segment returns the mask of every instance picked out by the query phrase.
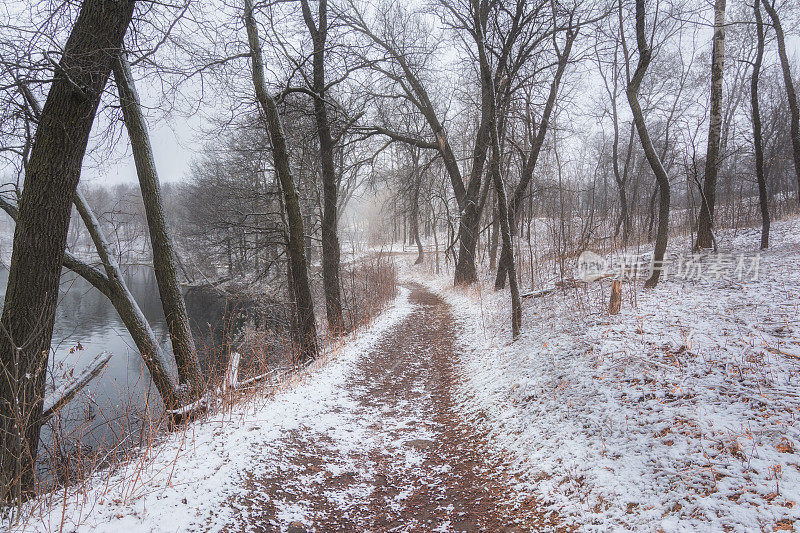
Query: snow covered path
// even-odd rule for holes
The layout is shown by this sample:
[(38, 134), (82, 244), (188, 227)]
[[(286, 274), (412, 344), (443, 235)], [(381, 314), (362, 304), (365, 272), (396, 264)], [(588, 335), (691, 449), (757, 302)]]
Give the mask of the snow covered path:
[(414, 309), (404, 320), (390, 330), (356, 365), (354, 374), (343, 384), (346, 402), (333, 402), (314, 419), (304, 419), (296, 429), (264, 445), (270, 450), (245, 478), (246, 491), (232, 499), (231, 504), (237, 509), (236, 518), (228, 524), (227, 531), (367, 531), (526, 531), (545, 524), (535, 513), (537, 505), (518, 501), (487, 451), (485, 436), (479, 434), (456, 414), (451, 396), (454, 383), (454, 328), (448, 305), (438, 297), (415, 284), (409, 297)]
[(115, 469), (96, 473), (87, 484), (35, 502), (22, 529), (26, 531), (119, 532), (238, 531), (523, 531), (553, 529), (534, 500), (523, 500), (509, 488), (519, 482), (506, 476), (501, 453), (490, 453), (486, 435), (462, 419), (455, 395), (457, 358), (454, 320), (448, 303), (417, 284), (402, 288), (394, 304), (369, 326), (326, 354), (296, 378), (294, 387), (271, 396), (253, 398), (187, 427), (184, 433), (172, 433), (166, 440), (143, 450), (139, 459)]

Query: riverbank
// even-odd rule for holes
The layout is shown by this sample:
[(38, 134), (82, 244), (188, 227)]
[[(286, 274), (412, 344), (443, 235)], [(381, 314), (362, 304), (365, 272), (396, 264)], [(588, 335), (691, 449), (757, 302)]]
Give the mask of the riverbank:
[(27, 504), (25, 518), (17, 528), (21, 531), (130, 531), (216, 530), (235, 518), (235, 511), (222, 505), (241, 490), (241, 475), (257, 463), (266, 442), (280, 437), (287, 431), (301, 428), (304, 420), (310, 420), (323, 407), (353, 366), (382, 335), (410, 313), (408, 290), (404, 290), (370, 325), (353, 333), (339, 343), (330, 343), (315, 362), (276, 387), (249, 394), (243, 399), (202, 419), (139, 448), (134, 458), (113, 468), (95, 473), (86, 482), (40, 498)]

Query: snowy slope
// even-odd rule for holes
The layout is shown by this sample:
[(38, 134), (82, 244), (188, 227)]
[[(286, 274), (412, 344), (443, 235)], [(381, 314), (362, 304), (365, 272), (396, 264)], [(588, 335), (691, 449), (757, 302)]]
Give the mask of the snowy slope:
[[(408, 300), (408, 290), (402, 288), (396, 302), (366, 329), (347, 339), (340, 349), (319, 359), (298, 378), (290, 390), (236, 406), (232, 411), (214, 414), (207, 420), (189, 425), (184, 433), (172, 434), (149, 453), (143, 453), (138, 460), (116, 470), (96, 473), (86, 487), (71, 488), (47, 501), (43, 499), (31, 503), (28, 517), (19, 529), (26, 531), (120, 532), (125, 531), (216, 531), (240, 518), (233, 516), (234, 508), (226, 503), (243, 491), (241, 478), (264, 461), (280, 464), (282, 449), (270, 443), (303, 426), (326, 432), (342, 446), (358, 447), (363, 445), (362, 424), (353, 423), (352, 397), (342, 385), (358, 361), (378, 339), (410, 313), (413, 306)], [(281, 511), (287, 521), (297, 519), (295, 510), (288, 508)]]
[[(624, 283), (622, 313), (614, 317), (607, 314), (608, 281), (524, 302), (523, 335), (511, 344), (507, 293), (496, 294), (488, 287), (461, 291), (450, 288), (450, 279), (427, 279), (451, 303), (461, 330), (461, 406), (472, 420), (489, 428), (499, 452), (510, 454), (510, 465), (527, 491), (565, 520), (587, 531), (636, 530), (690, 531), (700, 529), (753, 531), (789, 528), (800, 516), (800, 319), (800, 220), (773, 223), (773, 248), (762, 254), (757, 281), (716, 279), (667, 280), (651, 291), (632, 290), (630, 282)], [(720, 234), (721, 251), (757, 251), (759, 230), (749, 230), (736, 236)], [(683, 241), (674, 250), (689, 248)]]

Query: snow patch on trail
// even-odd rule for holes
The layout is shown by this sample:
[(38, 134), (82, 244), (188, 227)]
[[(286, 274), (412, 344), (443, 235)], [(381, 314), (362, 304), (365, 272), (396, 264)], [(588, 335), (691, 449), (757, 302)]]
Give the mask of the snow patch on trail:
[[(53, 496), (51, 501), (40, 500), (30, 503), (30, 517), (18, 529), (25, 531), (117, 532), (124, 531), (158, 532), (204, 530), (217, 531), (227, 524), (241, 522), (242, 517), (227, 502), (244, 492), (242, 477), (265, 461), (272, 461), (278, 469), (290, 470), (296, 466), (282, 455), (284, 451), (270, 445), (293, 431), (303, 432), (309, 429), (327, 433), (338, 446), (356, 450), (362, 446), (364, 424), (354, 424), (344, 413), (354, 412), (355, 402), (343, 386), (358, 362), (387, 332), (410, 314), (415, 306), (409, 302), (409, 290), (402, 287), (394, 303), (365, 329), (350, 335), (340, 347), (322, 355), (312, 366), (293, 379), (294, 388), (236, 406), (231, 410), (187, 426), (182, 433), (169, 435), (162, 443), (137, 460), (113, 470), (96, 473), (86, 486), (68, 489), (65, 494)], [(305, 510), (298, 505), (281, 505), (278, 516), (287, 522), (304, 519)], [(341, 464), (341, 471), (347, 471), (358, 466)], [(346, 450), (340, 450), (340, 456), (347, 457)]]
[[(744, 531), (790, 528), (800, 517), (800, 291), (800, 219), (773, 223), (773, 247), (762, 253), (758, 280), (742, 282), (708, 278), (695, 281), (665, 280), (650, 292), (624, 283), (622, 313), (608, 316), (608, 282), (593, 283), (587, 288), (559, 290), (546, 297), (524, 302), (523, 334), (512, 344), (509, 328), (510, 306), (506, 292), (496, 293), (488, 286), (461, 290), (451, 288), (451, 279), (427, 277), (409, 267), (404, 274), (428, 285), (449, 301), (459, 326), (461, 375), (459, 401), (467, 417), (488, 429), (498, 453), (508, 455), (521, 483), (517, 489), (534, 495), (540, 504), (586, 531), (635, 530), (682, 531), (704, 529)], [(720, 251), (757, 253), (759, 229), (720, 233)], [(687, 248), (688, 244), (676, 238), (672, 244)]]

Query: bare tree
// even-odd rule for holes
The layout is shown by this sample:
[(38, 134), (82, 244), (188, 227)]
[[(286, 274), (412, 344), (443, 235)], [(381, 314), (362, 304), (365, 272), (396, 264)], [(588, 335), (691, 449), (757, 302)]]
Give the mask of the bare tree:
[(289, 233), (288, 240), (289, 269), (291, 274), (291, 284), (295, 301), (300, 350), (299, 361), (302, 364), (314, 358), (318, 350), (314, 310), (309, 281), (307, 263), (304, 245), (305, 240), (304, 225), (298, 197), (289, 163), (289, 154), (282, 123), (274, 98), (268, 92), (264, 75), (264, 66), (259, 38), (251, 0), (244, 0), (244, 17), (251, 57), (252, 77), (257, 99), (265, 118), (268, 132), (270, 137), (276, 173), (278, 177), (284, 198), (284, 205)]
[[(638, 134), (648, 162), (658, 182), (659, 190), (658, 228), (653, 259), (653, 270), (650, 277), (645, 284), (645, 288), (652, 288), (657, 285), (663, 266), (663, 260), (667, 246), (670, 203), (670, 189), (669, 178), (650, 136), (639, 101), (639, 92), (642, 82), (652, 58), (652, 51), (647, 40), (645, 28), (645, 7), (644, 0), (635, 0), (635, 18), (637, 46), (639, 54), (638, 63), (633, 75), (627, 86), (627, 96)], [(620, 0), (619, 18), (623, 20), (622, 4)]]
[(768, 248), (769, 244), (770, 219), (769, 204), (764, 166), (764, 158), (761, 116), (759, 105), (759, 77), (763, 59), (765, 39), (763, 22), (759, 2), (758, 0), (754, 2), (754, 12), (756, 24), (757, 39), (756, 46), (756, 57), (752, 66), (751, 85), (751, 107), (753, 127), (753, 139), (755, 159), (755, 167), (758, 185), (759, 203), (762, 221), (762, 229), (760, 245), (761, 250)]
[(0, 390), (0, 486), (4, 499), (19, 498), (33, 485), (33, 465), (37, 456), (47, 363), (55, 315), (59, 282), (72, 205), (91, 128), (103, 90), (133, 13), (134, 0), (121, 0), (110, 3), (99, 0), (86, 0), (82, 5), (55, 73), (42, 113), (25, 172), (24, 190), (14, 237), (14, 245), (4, 306), (1, 320), (0, 353), (4, 370)]
[[(574, 19), (576, 14), (573, 10), (569, 14), (564, 45), (562, 50), (558, 42), (558, 33), (553, 33), (552, 37), (553, 47), (557, 60), (556, 70), (551, 82), (547, 99), (542, 110), (535, 136), (532, 140), (532, 145), (522, 168), (520, 179), (509, 204), (509, 221), (513, 233), (517, 225), (520, 211), (534, 173), (547, 134), (550, 121), (556, 102), (558, 93), (564, 73), (569, 62), (571, 51), (580, 31), (580, 23)], [(501, 256), (494, 287), (501, 290), (504, 286), (510, 264), (509, 254), (510, 250), (504, 244), (501, 249)]]
[(113, 68), (125, 124), (129, 136), (144, 204), (153, 254), (153, 263), (156, 279), (177, 365), (181, 385), (187, 387), (188, 397), (194, 401), (202, 397), (204, 382), (184, 301), (180, 287), (173, 243), (167, 228), (161, 189), (146, 123), (141, 109), (141, 105), (129, 64), (124, 54), (120, 54)]
[(710, 102), (708, 143), (706, 155), (705, 172), (701, 194), (701, 206), (698, 221), (698, 233), (695, 247), (699, 249), (716, 247), (713, 234), (713, 225), (716, 196), (717, 179), (720, 163), (720, 146), (722, 127), (722, 105), (725, 40), (725, 14), (726, 0), (716, 0), (714, 6), (714, 30), (712, 50), (711, 77), (711, 91)]
[[(350, 27), (359, 32), (372, 42), (396, 64), (397, 70), (375, 64), (375, 68), (390, 79), (399, 84), (405, 96), (424, 117), (434, 137), (434, 141), (417, 140), (410, 136), (395, 133), (381, 128), (379, 132), (397, 140), (414, 144), (422, 148), (433, 148), (439, 151), (447, 171), (462, 218), (459, 228), (459, 237), (463, 237), (462, 228), (467, 218), (467, 225), (474, 229), (479, 220), (475, 213), (480, 185), (480, 174), (476, 180), (471, 180), (472, 187), (468, 190), (465, 185), (455, 152), (421, 75), (424, 58), (419, 58), (419, 65), (414, 62), (419, 53), (419, 43), (415, 44), (417, 50), (411, 51), (412, 43), (408, 42), (402, 32), (409, 31), (412, 25), (400, 21), (394, 25), (391, 16), (399, 13), (391, 6), (383, 13), (382, 27), (374, 30), (361, 13), (351, 1), (348, 12), (340, 14)], [(460, 258), (456, 269), (455, 282), (459, 284), (474, 281), (475, 273), (473, 241), (477, 236), (475, 231), (465, 230), (468, 234), (466, 248), (463, 257), (469, 256), (468, 249), (472, 250), (472, 259), (471, 267)], [(478, 155), (482, 154), (485, 161), (486, 138), (478, 149)], [(473, 168), (482, 167), (482, 163), (477, 165), (473, 160)], [(461, 243), (462, 250), (465, 245), (462, 238)]]
[(772, 25), (776, 33), (779, 55), (790, 114), (790, 131), (794, 162), (798, 186), (798, 202), (800, 202), (800, 108), (791, 73), (789, 61), (786, 49), (785, 38), (779, 15), (775, 6), (774, 1), (766, 0), (762, 0), (764, 6), (772, 22)]
[(340, 250), (337, 226), (338, 218), (338, 183), (334, 160), (335, 143), (331, 133), (326, 100), (325, 55), (329, 24), (328, 17), (327, 0), (319, 0), (318, 7), (317, 22), (313, 17), (308, 0), (301, 0), (303, 18), (313, 41), (313, 53), (312, 57), (313, 73), (314, 110), (319, 142), (323, 188), (323, 211), (321, 227), (323, 281), (329, 330), (335, 335), (346, 332), (342, 314), (341, 290), (339, 278)]

